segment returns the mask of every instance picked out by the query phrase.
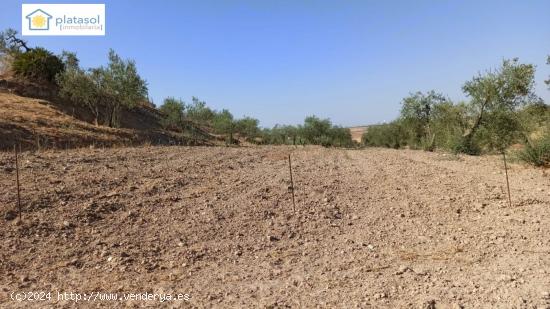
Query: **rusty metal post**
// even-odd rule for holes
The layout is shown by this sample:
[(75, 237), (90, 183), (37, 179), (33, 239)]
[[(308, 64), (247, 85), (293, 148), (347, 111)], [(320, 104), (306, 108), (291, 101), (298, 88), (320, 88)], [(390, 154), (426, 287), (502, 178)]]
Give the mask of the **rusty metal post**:
[(19, 215), (19, 220), (22, 221), (22, 213), (20, 197), (20, 188), (19, 173), (18, 154), (17, 146), (15, 144), (14, 146), (15, 157), (16, 165), (16, 175), (17, 195), (17, 203)]
[(289, 153), (288, 157), (289, 167), (290, 174), (291, 186), (292, 199), (293, 205), (293, 210), (295, 214), (295, 199), (294, 190), (293, 177), (292, 172), (291, 157)]
[(505, 151), (503, 151), (503, 155), (505, 170), (506, 177), (507, 189), (508, 194), (509, 206), (512, 207), (511, 198), (509, 182), (508, 174), (507, 169), (507, 165)]

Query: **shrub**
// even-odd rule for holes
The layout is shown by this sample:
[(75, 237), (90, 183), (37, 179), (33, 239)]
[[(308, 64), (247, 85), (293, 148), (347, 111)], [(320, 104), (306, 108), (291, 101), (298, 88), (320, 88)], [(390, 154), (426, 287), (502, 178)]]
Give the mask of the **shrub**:
[(64, 65), (61, 59), (46, 49), (38, 47), (29, 50), (25, 52), (15, 54), (14, 59), (12, 64), (12, 68), (16, 74), (33, 80), (39, 81), (54, 82), (56, 75), (64, 70)]
[(399, 121), (395, 121), (390, 123), (371, 126), (369, 127), (362, 137), (362, 141), (364, 145), (369, 146), (382, 147), (393, 148), (397, 149), (402, 147), (406, 145), (407, 135)]
[(550, 134), (540, 140), (526, 145), (525, 148), (517, 153), (519, 159), (529, 164), (539, 167), (550, 167)]
[(163, 116), (161, 120), (161, 124), (165, 129), (169, 129), (169, 128), (173, 129), (178, 128), (176, 129), (181, 129), (183, 125), (184, 112), (185, 106), (183, 101), (171, 97), (167, 97), (162, 104), (159, 109)]
[(226, 144), (233, 144), (234, 142), (233, 135), (235, 131), (235, 121), (233, 116), (228, 110), (224, 109), (222, 111), (216, 112), (214, 117), (212, 121), (212, 125), (215, 133), (220, 134), (227, 134), (226, 140)]
[(334, 126), (330, 129), (329, 133), (330, 137), (330, 145), (332, 146), (345, 147), (349, 147), (353, 145), (353, 143), (351, 133), (349, 129), (342, 127), (338, 126)]
[(187, 111), (186, 115), (189, 120), (197, 124), (205, 126), (210, 126), (215, 116), (215, 112), (207, 106), (205, 102), (200, 100), (196, 97), (192, 97), (192, 104), (187, 106)]
[(421, 92), (414, 93), (403, 99), (400, 117), (403, 127), (408, 135), (407, 144), (415, 148), (421, 147), (423, 149), (432, 151), (435, 147), (435, 141), (432, 126), (435, 114), (433, 111), (441, 105), (447, 103), (447, 99), (442, 95), (432, 90), (425, 94)]
[(481, 149), (478, 143), (473, 139), (466, 138), (462, 136), (457, 138), (450, 141), (450, 149), (454, 154), (465, 153), (463, 154), (473, 155), (477, 155), (481, 154)]
[(249, 117), (245, 117), (240, 119), (235, 122), (235, 128), (238, 133), (245, 137), (249, 140), (253, 139), (258, 136), (260, 131), (258, 126), (260, 122), (256, 119)]
[(304, 121), (303, 131), (303, 135), (305, 139), (309, 144), (322, 145), (322, 144), (326, 145), (329, 143), (328, 140), (329, 132), (332, 126), (332, 124), (329, 119), (320, 119), (315, 116), (307, 116)]

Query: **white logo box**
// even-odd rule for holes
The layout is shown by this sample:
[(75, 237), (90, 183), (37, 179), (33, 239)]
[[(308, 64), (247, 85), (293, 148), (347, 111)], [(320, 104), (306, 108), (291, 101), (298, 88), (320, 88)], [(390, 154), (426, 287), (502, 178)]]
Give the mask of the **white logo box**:
[(104, 36), (106, 23), (105, 16), (105, 4), (22, 4), (22, 35), (27, 36)]

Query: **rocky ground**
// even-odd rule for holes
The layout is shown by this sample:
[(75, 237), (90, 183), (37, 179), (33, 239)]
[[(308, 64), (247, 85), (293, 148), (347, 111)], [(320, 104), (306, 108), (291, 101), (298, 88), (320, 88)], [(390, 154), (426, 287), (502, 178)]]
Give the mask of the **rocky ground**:
[[(498, 157), (467, 157), (417, 151), (375, 149), (359, 150), (271, 147), (144, 147), (140, 148), (94, 149), (24, 153), (21, 158), (23, 221), (19, 222), (13, 210), (16, 204), (15, 175), (13, 153), (0, 153), (0, 308), (75, 307), (75, 302), (59, 300), (55, 293), (49, 301), (13, 301), (13, 292), (41, 291), (87, 293), (94, 291), (110, 293), (187, 293), (191, 299), (185, 302), (119, 301), (90, 301), (77, 303), (77, 307), (215, 307), (422, 308), (550, 308), (550, 178), (545, 171), (513, 163), (509, 172), (513, 206), (508, 206), (503, 165)], [(293, 212), (287, 156), (292, 154), (297, 210)]]

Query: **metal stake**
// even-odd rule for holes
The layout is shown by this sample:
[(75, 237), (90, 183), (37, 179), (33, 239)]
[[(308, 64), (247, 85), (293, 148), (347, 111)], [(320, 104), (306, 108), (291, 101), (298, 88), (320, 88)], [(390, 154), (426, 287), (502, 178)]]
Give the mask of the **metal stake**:
[(294, 190), (293, 177), (292, 173), (291, 158), (289, 153), (288, 157), (289, 167), (290, 174), (291, 186), (292, 199), (293, 205), (293, 210), (295, 214), (295, 199)]
[(22, 213), (20, 197), (20, 188), (19, 173), (18, 154), (17, 146), (15, 144), (14, 146), (15, 155), (16, 165), (16, 174), (17, 194), (17, 202), (19, 214), (19, 220), (22, 221)]
[(503, 156), (505, 169), (506, 179), (508, 195), (509, 202), (509, 206), (512, 207), (511, 198), (509, 182), (507, 168), (507, 164), (506, 160), (505, 151), (503, 151)]

